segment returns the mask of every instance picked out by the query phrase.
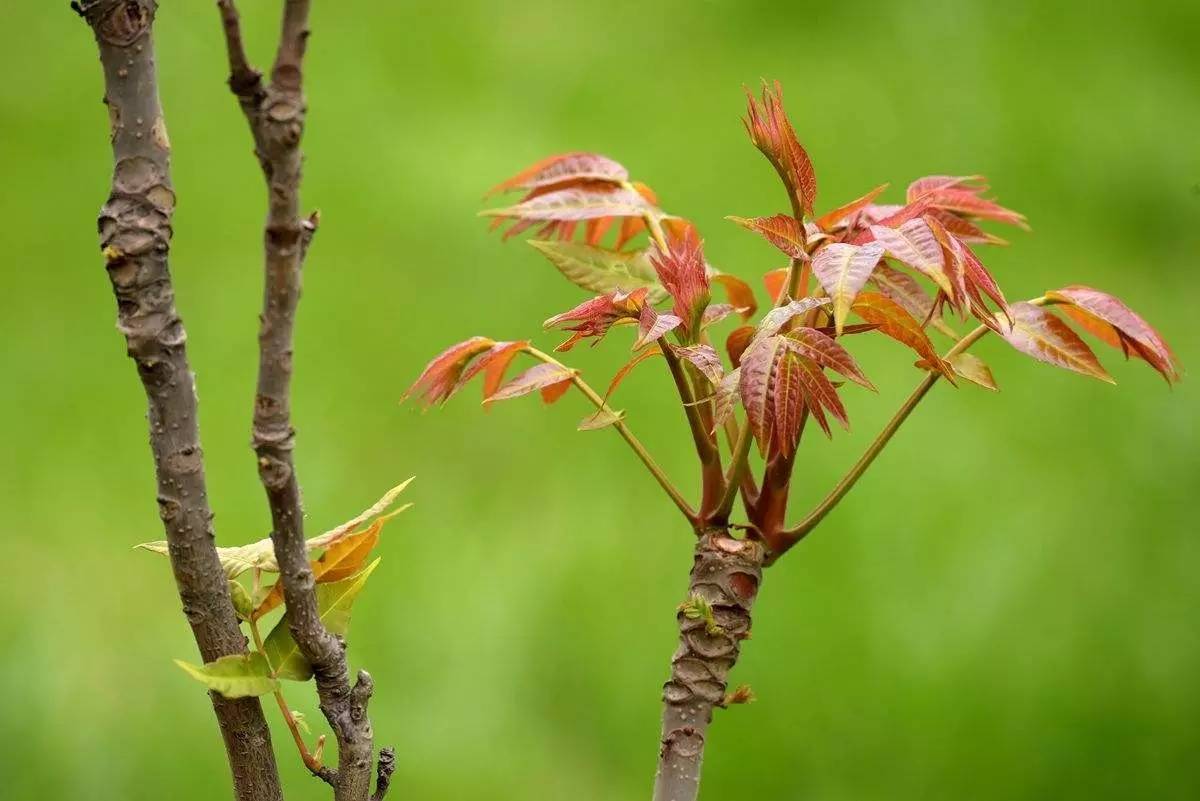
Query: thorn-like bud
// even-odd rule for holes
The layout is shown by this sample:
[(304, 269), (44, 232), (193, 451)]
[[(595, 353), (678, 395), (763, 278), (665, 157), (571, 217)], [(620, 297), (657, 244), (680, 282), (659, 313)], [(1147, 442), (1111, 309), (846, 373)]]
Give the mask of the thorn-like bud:
[(685, 618), (704, 621), (706, 632), (710, 635), (724, 634), (724, 629), (716, 623), (712, 606), (707, 600), (700, 596), (694, 594), (687, 600), (679, 605), (677, 609)]
[(756, 697), (749, 685), (744, 684), (739, 686), (733, 691), (726, 694), (722, 705), (726, 707), (733, 705), (746, 704), (754, 702)]

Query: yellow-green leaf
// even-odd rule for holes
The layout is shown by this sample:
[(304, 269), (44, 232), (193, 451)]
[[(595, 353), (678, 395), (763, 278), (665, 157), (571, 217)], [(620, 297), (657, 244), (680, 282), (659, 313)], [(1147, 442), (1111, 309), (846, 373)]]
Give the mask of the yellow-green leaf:
[[(271, 540), (267, 538), (247, 545), (217, 548), (218, 557), (228, 579), (232, 579), (252, 569), (258, 569), (265, 572), (280, 572)], [(363, 523), (385, 511), (411, 482), (412, 477), (387, 492), (380, 500), (359, 515), (329, 531), (306, 541), (306, 548), (309, 552), (328, 547), (347, 536)], [(134, 549), (140, 549), (166, 556), (168, 552), (167, 542), (162, 540), (137, 544)], [(407, 504), (394, 511), (393, 515), (408, 509), (412, 504)]]
[(242, 584), (235, 580), (228, 580), (232, 603), (239, 618), (246, 620), (250, 618), (254, 605), (249, 593)]
[(238, 698), (264, 695), (278, 688), (279, 682), (271, 676), (268, 664), (262, 653), (254, 652), (246, 654), (236, 654), (223, 657), (202, 666), (196, 666), (181, 660), (174, 660), (176, 664), (190, 676), (206, 686), (227, 698)]
[(530, 240), (529, 244), (540, 252), (572, 283), (595, 294), (607, 294), (616, 290), (628, 292), (644, 287), (649, 289), (648, 300), (651, 304), (660, 302), (667, 297), (667, 292), (660, 284), (645, 249), (627, 252), (615, 251), (588, 244), (565, 241), (545, 240)]
[[(376, 558), (370, 565), (356, 575), (338, 582), (317, 585), (315, 592), (320, 621), (330, 633), (345, 636), (349, 629), (351, 607), (371, 574), (380, 562), (380, 558)], [(291, 633), (289, 616), (285, 614), (269, 634), (264, 644), (264, 652), (271, 667), (279, 678), (306, 682), (312, 675), (312, 667), (300, 651)]]

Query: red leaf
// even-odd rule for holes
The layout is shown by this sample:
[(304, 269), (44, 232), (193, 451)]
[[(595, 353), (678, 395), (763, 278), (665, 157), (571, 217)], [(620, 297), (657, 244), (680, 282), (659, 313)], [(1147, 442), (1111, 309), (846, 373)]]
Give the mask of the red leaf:
[(835, 388), (816, 363), (800, 358), (796, 360), (799, 367), (799, 376), (803, 389), (806, 403), (813, 416), (827, 436), (831, 436), (831, 431), (821, 409), (827, 409), (847, 431), (849, 427), (847, 414)]
[(632, 350), (638, 350), (658, 340), (667, 333), (682, 324), (682, 320), (677, 316), (670, 314), (659, 314), (651, 305), (647, 304), (642, 307), (638, 320), (638, 337), (633, 346)]
[(871, 225), (870, 230), (876, 240), (885, 246), (887, 255), (917, 270), (931, 279), (948, 295), (953, 296), (953, 288), (946, 275), (942, 248), (928, 223), (922, 219), (912, 219), (893, 229), (883, 225)]
[(875, 390), (874, 385), (867, 379), (851, 355), (838, 343), (832, 338), (813, 328), (799, 327), (785, 335), (790, 347), (800, 355), (837, 372), (849, 379), (869, 389)]
[(428, 406), (443, 403), (459, 388), (458, 380), (467, 363), (477, 355), (492, 348), (496, 343), (491, 339), (477, 336), (451, 346), (431, 360), (411, 387), (404, 393), (402, 400), (415, 393), (419, 393), (423, 403)]
[(854, 298), (862, 288), (883, 256), (884, 246), (878, 242), (858, 246), (840, 243), (828, 244), (819, 250), (813, 260), (812, 266), (813, 272), (833, 302), (833, 314), (836, 332), (840, 335)]
[[(1068, 304), (1112, 328), (1116, 332), (1117, 344), (1131, 342), (1135, 347), (1123, 349), (1144, 359), (1171, 384), (1181, 379), (1173, 352), (1158, 332), (1124, 303), (1110, 294), (1083, 285), (1073, 285), (1047, 293), (1047, 297)], [(1099, 326), (1087, 326), (1089, 331), (1096, 332)], [(1101, 339), (1112, 345), (1112, 340), (1101, 335)], [(1071, 312), (1073, 308), (1069, 307), (1063, 311)]]
[(527, 229), (538, 222), (548, 223), (539, 233), (540, 237), (570, 239), (574, 232), (574, 224), (580, 221), (611, 217), (639, 217), (644, 214), (658, 212), (638, 192), (610, 184), (592, 182), (578, 185), (569, 185), (541, 193), (536, 190), (518, 203), (508, 207), (481, 211), (480, 215), (499, 218), (491, 227), (496, 228), (507, 219), (516, 220), (503, 236), (507, 239)]
[(628, 172), (623, 166), (605, 156), (583, 152), (574, 152), (549, 157), (538, 162), (489, 190), (487, 196), (506, 191), (517, 189), (532, 190), (565, 182), (581, 180), (622, 182), (628, 180)]
[(1116, 383), (1101, 365), (1092, 351), (1065, 323), (1044, 309), (1021, 301), (1010, 306), (1013, 318), (1012, 326), (1001, 333), (1003, 338), (1016, 349), (1038, 360), (1112, 383)]
[(759, 323), (756, 338), (763, 338), (777, 334), (781, 329), (795, 317), (815, 309), (829, 305), (832, 301), (826, 297), (807, 297), (798, 300), (794, 300), (783, 306), (774, 308), (766, 314)]
[(836, 208), (814, 221), (818, 227), (827, 231), (833, 229), (837, 224), (870, 206), (876, 198), (890, 185), (886, 183), (876, 187), (862, 197)]
[(811, 215), (817, 192), (816, 176), (809, 157), (799, 142), (783, 107), (782, 90), (778, 81), (773, 86), (763, 85), (761, 106), (747, 89), (748, 111), (744, 122), (752, 142), (768, 158), (796, 202), (796, 207)]
[(773, 401), (772, 450), (786, 458), (793, 453), (799, 437), (801, 421), (805, 405), (805, 387), (802, 376), (801, 358), (795, 352), (786, 352), (777, 360), (771, 395)]
[(742, 326), (731, 332), (726, 339), (725, 347), (731, 363), (735, 369), (740, 366), (743, 355), (753, 338), (756, 330), (753, 326)]
[(740, 383), (741, 368), (736, 368), (724, 376), (716, 386), (713, 397), (713, 428), (709, 433), (714, 434), (722, 427), (727, 419), (732, 415)]
[(577, 373), (561, 365), (543, 363), (531, 367), (506, 384), (483, 402), (488, 403), (517, 397), (570, 380)]
[(705, 310), (702, 320), (702, 327), (706, 328), (721, 321), (730, 315), (740, 311), (742, 311), (727, 303), (719, 303), (717, 304), (710, 304)]
[(552, 404), (562, 397), (572, 386), (572, 382), (570, 378), (566, 378), (558, 382), (545, 386), (540, 389), (540, 393), (544, 403), (548, 405)]
[(724, 374), (724, 369), (718, 354), (709, 344), (698, 344), (685, 347), (673, 347), (672, 350), (675, 355), (691, 363), (714, 385), (720, 382)]
[(790, 258), (805, 260), (809, 258), (806, 248), (806, 240), (804, 228), (792, 216), (785, 214), (777, 214), (770, 217), (745, 218), (727, 215), (726, 219), (734, 222), (749, 230), (759, 234)]
[(952, 370), (940, 357), (922, 328), (921, 324), (896, 302), (881, 294), (871, 293), (860, 293), (853, 306), (853, 310), (869, 323), (877, 324), (882, 333), (912, 348), (922, 358), (931, 364), (940, 366), (940, 371), (951, 383), (955, 383)]
[(741, 316), (743, 320), (748, 319), (757, 311), (757, 303), (752, 290), (746, 282), (736, 276), (726, 273), (717, 273), (710, 276), (711, 280), (721, 285), (730, 303)]
[(981, 176), (930, 176), (913, 182), (908, 189), (907, 198), (910, 203), (921, 201), (931, 207), (965, 218), (987, 219), (1028, 228), (1024, 216), (981, 196), (988, 189)]
[(480, 372), (485, 371), (483, 390), (483, 397), (487, 398), (502, 384), (505, 371), (515, 356), (529, 345), (529, 341), (514, 341), (512, 342), (497, 342), (486, 352), (467, 367), (461, 375), (454, 391), (458, 390)]
[[(956, 239), (952, 238), (952, 250), (954, 254), (961, 262), (968, 287), (974, 289), (976, 293), (981, 292), (993, 301), (1007, 317), (1011, 319), (1008, 302), (993, 277), (974, 253), (969, 247)], [(978, 303), (982, 307), (982, 300)]]
[(781, 268), (766, 273), (763, 277), (764, 284), (770, 299), (772, 303), (778, 303), (786, 285), (789, 268)]
[(710, 286), (700, 242), (693, 228), (688, 227), (682, 237), (670, 239), (666, 253), (658, 250), (649, 257), (661, 283), (674, 300), (673, 313), (683, 321), (684, 328), (693, 336), (698, 334), (704, 309), (708, 303)]
[(640, 353), (624, 364), (613, 377), (605, 393), (604, 400), (606, 402), (624, 380), (632, 371), (635, 367), (650, 358), (663, 355), (660, 349), (648, 349)]
[(613, 324), (622, 319), (638, 319), (648, 291), (646, 286), (628, 293), (618, 290), (592, 298), (565, 312), (550, 318), (544, 322), (544, 327), (549, 328), (568, 322), (577, 322), (575, 326), (567, 326), (565, 330), (573, 332), (571, 338), (558, 346), (555, 350), (564, 351), (569, 350), (580, 340), (591, 337), (597, 338), (597, 342), (605, 336)]
[(739, 383), (739, 392), (748, 417), (748, 422), (757, 441), (761, 452), (765, 452), (770, 442), (774, 415), (774, 376), (777, 360), (789, 352), (782, 337), (768, 336), (753, 341), (742, 356)]

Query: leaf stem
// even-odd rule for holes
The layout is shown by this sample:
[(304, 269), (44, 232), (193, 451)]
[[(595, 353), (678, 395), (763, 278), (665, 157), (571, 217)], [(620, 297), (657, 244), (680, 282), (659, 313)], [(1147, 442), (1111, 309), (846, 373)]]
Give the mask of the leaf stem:
[[(922, 380), (880, 432), (859, 459), (816, 507), (798, 525), (780, 532), (780, 547), (768, 557), (768, 562), (773, 561), (813, 530), (845, 496), (869, 467), (900, 427), (941, 376), (940, 372), (930, 372)], [(961, 339), (945, 353), (942, 359), (949, 359), (965, 351), (992, 329), (984, 325), (980, 325)], [(1039, 297), (1028, 302), (1034, 305), (1045, 305), (1047, 298)]]
[[(679, 491), (674, 486), (643, 445), (622, 420), (618, 419), (612, 425), (632, 449), (677, 507), (694, 527), (699, 518)], [(589, 400), (600, 411), (616, 415), (599, 394), (575, 371), (571, 371), (571, 381)], [(567, 369), (562, 363), (548, 354), (534, 347), (526, 347), (525, 352), (542, 362)]]
[(659, 345), (677, 388), (686, 416), (702, 471), (702, 497), (699, 517), (704, 518), (718, 508), (718, 502), (724, 490), (724, 480), (719, 449), (702, 418), (693, 387), (679, 359), (664, 340), (660, 338)]
[[(312, 774), (332, 784), (332, 773), (323, 766), (321, 759), (309, 752), (299, 729), (298, 723), (284, 697), (281, 689), (275, 689), (273, 694), (288, 728), (291, 733), (303, 762)], [(255, 619), (247, 620), (253, 641), (257, 649), (264, 657), (269, 665), (262, 637)], [(260, 580), (260, 571), (255, 568), (254, 581), (256, 588)], [(318, 741), (318, 752), (322, 748), (325, 737), (322, 734)], [(271, 676), (275, 677), (275, 670), (271, 667)]]

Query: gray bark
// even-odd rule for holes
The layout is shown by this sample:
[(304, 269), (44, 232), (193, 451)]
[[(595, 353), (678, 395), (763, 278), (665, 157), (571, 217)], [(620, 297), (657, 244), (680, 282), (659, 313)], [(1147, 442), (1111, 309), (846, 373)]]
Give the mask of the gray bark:
[[(151, 448), (156, 470), (158, 507), (169, 545), (170, 560), (184, 611), (204, 662), (246, 651), (246, 640), (239, 627), (215, 547), (198, 430), (195, 387), (186, 352), (186, 333), (175, 306), (168, 260), (174, 199), (169, 170), (169, 141), (158, 96), (152, 30), (156, 6), (154, 0), (91, 0), (75, 7), (95, 33), (104, 74), (106, 104), (109, 111), (114, 168), (111, 192), (99, 215), (100, 242), (118, 309), (118, 328), (126, 338), (128, 354), (134, 360), (147, 398)], [(228, 699), (210, 693), (229, 759), (236, 798), (242, 801), (278, 801), (282, 796), (270, 736), (258, 699)]]
[[(366, 710), (374, 688), (370, 675), (361, 670), (351, 684), (343, 639), (330, 633), (320, 621), (314, 590), (314, 581), (304, 540), (301, 494), (293, 457), (295, 434), (291, 421), (290, 394), (293, 363), (293, 330), (300, 294), (302, 265), (317, 222), (316, 214), (306, 219), (300, 215), (301, 147), (307, 109), (303, 89), (303, 63), (308, 35), (309, 0), (286, 0), (277, 54), (268, 83), (251, 65), (245, 52), (234, 0), (219, 0), (230, 70), (229, 84), (246, 118), (267, 187), (268, 207), (264, 239), (265, 282), (259, 336), (260, 358), (252, 428), (252, 443), (272, 518), (272, 536), (293, 638), (313, 669), (321, 709), (338, 742), (338, 770), (323, 769), (317, 774), (333, 786), (336, 801), (366, 801), (370, 792), (373, 758), (373, 730)], [(390, 752), (380, 760), (377, 799), (386, 792), (395, 759)]]
[(728, 676), (738, 659), (741, 641), (750, 635), (751, 609), (761, 583), (764, 552), (758, 541), (732, 539), (724, 529), (704, 532), (697, 544), (689, 584), (688, 600), (701, 599), (712, 609), (712, 620), (690, 617), (681, 610), (677, 616), (680, 635), (679, 646), (673, 658), (670, 680), (664, 685), (661, 746), (653, 801), (692, 801), (697, 797), (705, 744), (714, 709), (725, 705)]

